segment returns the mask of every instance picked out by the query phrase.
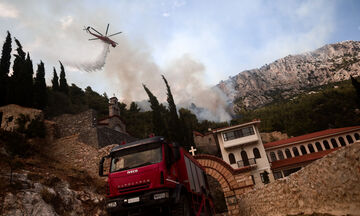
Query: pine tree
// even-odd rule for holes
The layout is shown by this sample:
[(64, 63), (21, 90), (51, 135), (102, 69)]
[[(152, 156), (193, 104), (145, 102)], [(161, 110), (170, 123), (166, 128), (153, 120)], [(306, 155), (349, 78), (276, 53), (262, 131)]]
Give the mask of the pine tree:
[(53, 69), (53, 79), (51, 80), (52, 82), (52, 90), (55, 91), (59, 91), (59, 80), (55, 67)]
[(136, 103), (134, 102), (133, 101), (130, 105), (129, 111), (134, 113), (138, 113), (140, 110), (140, 109)]
[(37, 71), (34, 84), (34, 106), (39, 109), (44, 109), (47, 104), (46, 81), (45, 83), (45, 70), (43, 62), (41, 61), (38, 65)]
[(359, 108), (360, 108), (360, 84), (356, 79), (351, 76), (351, 78), (352, 84), (356, 91), (357, 97), (357, 101), (356, 101)]
[(151, 104), (151, 108), (153, 111), (152, 116), (153, 114), (153, 121), (154, 131), (155, 135), (159, 135), (167, 137), (167, 132), (166, 128), (161, 112), (161, 108), (159, 103), (157, 99), (145, 85), (143, 83), (143, 86), (145, 90), (148, 95), (150, 104)]
[(10, 68), (11, 61), (12, 42), (11, 35), (8, 30), (7, 35), (7, 36), (3, 45), (2, 53), (0, 61), (0, 106), (7, 104), (8, 104), (8, 98), (9, 78), (8, 76)]
[(176, 107), (171, 91), (170, 87), (164, 75), (162, 75), (162, 77), (166, 85), (167, 91), (167, 98), (169, 113), (169, 135), (170, 139), (174, 141), (181, 142), (181, 144), (184, 140), (183, 132), (183, 128), (178, 126), (180, 122), (178, 116)]
[(62, 63), (59, 60), (61, 69), (60, 75), (59, 88), (59, 90), (62, 92), (66, 94), (68, 94), (68, 85), (66, 79), (65, 70)]

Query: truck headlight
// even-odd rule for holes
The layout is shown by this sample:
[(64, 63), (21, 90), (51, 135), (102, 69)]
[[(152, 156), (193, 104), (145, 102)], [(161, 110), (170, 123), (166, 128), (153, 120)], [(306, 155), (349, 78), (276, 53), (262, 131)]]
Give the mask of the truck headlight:
[(111, 202), (107, 203), (107, 206), (105, 207), (110, 208), (114, 208), (118, 205), (117, 204), (116, 202)]
[(153, 195), (154, 200), (162, 199), (166, 198), (170, 197), (169, 196), (168, 192), (164, 192), (162, 193), (158, 193)]

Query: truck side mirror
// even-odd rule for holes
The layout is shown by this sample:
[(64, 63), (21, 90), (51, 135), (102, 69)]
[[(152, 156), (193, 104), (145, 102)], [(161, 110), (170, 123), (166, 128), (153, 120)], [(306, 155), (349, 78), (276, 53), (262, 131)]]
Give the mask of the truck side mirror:
[(103, 169), (104, 169), (103, 165), (106, 158), (109, 158), (109, 156), (105, 156), (100, 160), (99, 167), (99, 176), (102, 177), (108, 176), (108, 175), (103, 173)]
[(174, 160), (176, 161), (180, 160), (181, 156), (180, 152), (180, 148), (179, 144), (175, 142), (176, 143), (173, 143)]

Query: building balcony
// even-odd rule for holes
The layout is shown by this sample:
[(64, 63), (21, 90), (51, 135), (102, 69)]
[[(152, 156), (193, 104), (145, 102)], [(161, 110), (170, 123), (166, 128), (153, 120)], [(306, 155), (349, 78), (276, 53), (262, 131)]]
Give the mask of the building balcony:
[(237, 161), (238, 168), (240, 168), (248, 166), (256, 167), (257, 166), (256, 163), (256, 159), (254, 158), (250, 158), (246, 161), (242, 160), (241, 161)]
[(255, 143), (257, 143), (259, 140), (258, 136), (256, 134), (248, 136), (239, 138), (237, 138), (232, 140), (224, 141), (224, 148), (227, 149), (227, 148), (231, 148), (244, 145)]

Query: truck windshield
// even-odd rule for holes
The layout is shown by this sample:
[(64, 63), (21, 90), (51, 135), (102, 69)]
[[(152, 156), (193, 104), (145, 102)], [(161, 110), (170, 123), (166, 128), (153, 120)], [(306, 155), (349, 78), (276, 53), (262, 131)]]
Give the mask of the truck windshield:
[(134, 168), (161, 162), (162, 158), (162, 151), (161, 144), (157, 143), (153, 143), (155, 144), (151, 144), (143, 146), (135, 147), (117, 152), (112, 158), (111, 163), (111, 172), (115, 172)]

